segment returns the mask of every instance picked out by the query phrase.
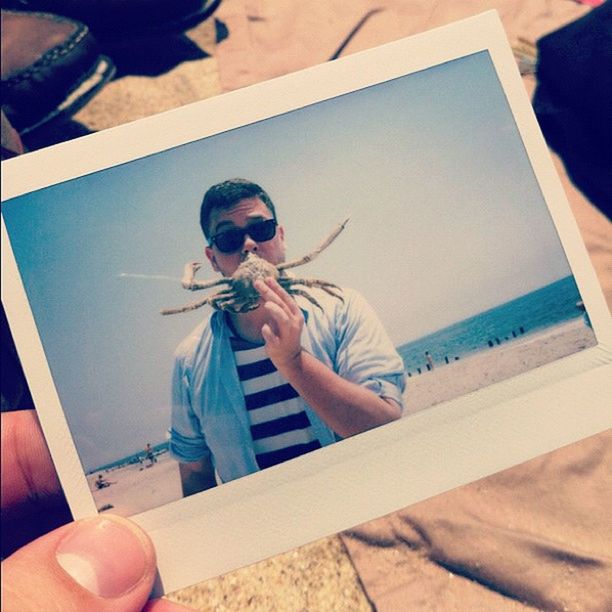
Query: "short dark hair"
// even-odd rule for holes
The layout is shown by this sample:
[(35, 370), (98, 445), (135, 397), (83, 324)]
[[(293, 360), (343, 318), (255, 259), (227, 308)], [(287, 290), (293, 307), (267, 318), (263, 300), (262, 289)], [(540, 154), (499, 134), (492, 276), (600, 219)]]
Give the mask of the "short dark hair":
[(266, 192), (257, 184), (245, 179), (237, 178), (233, 178), (214, 185), (208, 189), (204, 196), (200, 210), (200, 224), (207, 241), (210, 237), (210, 221), (213, 211), (218, 210), (228, 210), (234, 206), (243, 199), (257, 197), (265, 204), (272, 214), (274, 219), (276, 219), (276, 214), (274, 204)]

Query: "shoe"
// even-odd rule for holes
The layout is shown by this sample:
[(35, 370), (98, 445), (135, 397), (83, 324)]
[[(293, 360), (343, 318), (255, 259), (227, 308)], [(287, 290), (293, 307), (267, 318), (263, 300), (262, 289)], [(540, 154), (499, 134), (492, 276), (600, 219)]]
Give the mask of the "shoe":
[(8, 120), (21, 136), (60, 116), (70, 116), (85, 104), (114, 75), (114, 65), (110, 59), (100, 54), (98, 45), (85, 24), (51, 14), (23, 12), (2, 9), (1, 14), (1, 50), (2, 108)]
[(0, 111), (1, 157), (2, 161), (24, 153), (25, 149), (24, 145), (18, 133), (10, 123), (6, 117), (4, 111)]
[(128, 35), (132, 37), (152, 36), (184, 30), (193, 27), (213, 14), (220, 4), (222, 0), (3, 0), (3, 6), (26, 11), (41, 11), (65, 16), (87, 24), (100, 42), (113, 41)]

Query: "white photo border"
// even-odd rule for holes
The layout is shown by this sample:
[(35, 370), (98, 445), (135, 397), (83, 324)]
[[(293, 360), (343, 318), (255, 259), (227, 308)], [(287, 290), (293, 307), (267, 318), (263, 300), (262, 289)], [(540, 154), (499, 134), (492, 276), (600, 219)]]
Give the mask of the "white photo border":
[[(148, 531), (156, 546), (159, 563), (158, 594), (169, 592), (252, 563), (353, 526), (612, 427), (612, 416), (606, 402), (611, 392), (612, 332), (608, 309), (534, 115), (497, 13), (493, 11), (444, 27), (313, 68), (3, 162), (2, 201), (261, 120), (482, 51), (490, 55), (591, 320), (599, 345), (530, 372), (434, 407), (400, 421), (212, 490), (131, 517)], [(2, 220), (2, 299), (39, 415), (63, 487), (75, 519), (98, 513), (62, 409)]]

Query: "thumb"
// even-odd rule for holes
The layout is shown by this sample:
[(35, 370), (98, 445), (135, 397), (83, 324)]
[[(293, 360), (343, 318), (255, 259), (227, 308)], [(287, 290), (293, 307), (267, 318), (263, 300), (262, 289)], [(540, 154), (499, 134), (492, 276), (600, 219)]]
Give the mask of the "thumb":
[(51, 610), (96, 612), (110, 610), (118, 612), (139, 611), (145, 606), (153, 585), (156, 563), (154, 548), (148, 536), (134, 523), (119, 517), (105, 515), (68, 524), (37, 539), (17, 551), (2, 562), (2, 609), (8, 612), (27, 610)]

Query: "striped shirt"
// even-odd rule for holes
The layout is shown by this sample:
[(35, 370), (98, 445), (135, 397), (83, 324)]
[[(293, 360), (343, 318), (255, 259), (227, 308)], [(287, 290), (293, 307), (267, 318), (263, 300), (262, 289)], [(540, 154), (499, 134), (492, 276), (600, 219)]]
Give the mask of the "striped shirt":
[(256, 460), (261, 470), (317, 449), (322, 446), (313, 433), (309, 419), (299, 399), (298, 393), (281, 375), (266, 354), (264, 345), (260, 345), (232, 336), (230, 340), (245, 401)]

